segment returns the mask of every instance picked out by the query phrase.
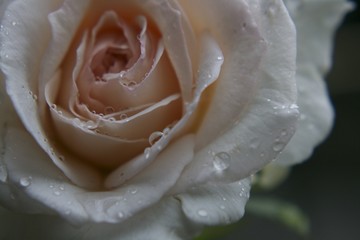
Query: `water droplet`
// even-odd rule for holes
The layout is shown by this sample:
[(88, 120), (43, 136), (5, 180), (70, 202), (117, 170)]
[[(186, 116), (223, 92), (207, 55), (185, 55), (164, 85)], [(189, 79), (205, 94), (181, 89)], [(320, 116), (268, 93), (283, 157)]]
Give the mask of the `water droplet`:
[(222, 61), (224, 59), (223, 56), (218, 56), (217, 59), (218, 61)]
[(131, 194), (135, 194), (139, 191), (135, 188), (130, 188), (129, 191)]
[(78, 118), (74, 118), (73, 121), (74, 124), (80, 126), (81, 126), (82, 123), (80, 119)]
[(31, 185), (32, 177), (24, 177), (20, 179), (20, 185), (23, 187), (27, 187)]
[(212, 74), (208, 74), (208, 78), (212, 78)]
[(51, 108), (55, 110), (57, 109), (57, 105), (55, 104), (51, 104)]
[(273, 146), (273, 150), (277, 152), (281, 151), (284, 147), (285, 145), (283, 142), (279, 141), (275, 141), (274, 145)]
[(213, 161), (213, 165), (215, 169), (219, 171), (223, 171), (227, 169), (228, 168), (230, 164), (231, 156), (225, 152), (221, 152), (214, 155)]
[(157, 131), (155, 132), (154, 132), (150, 135), (149, 140), (149, 144), (152, 145), (156, 143), (158, 141), (163, 137), (163, 133), (158, 131)]
[(113, 117), (110, 117), (108, 120), (112, 122), (116, 121), (117, 120)]
[(223, 205), (218, 206), (220, 207), (220, 209), (224, 210), (226, 207)]
[(199, 216), (206, 217), (208, 216), (208, 214), (206, 210), (202, 209), (198, 210), (198, 212)]
[(105, 106), (104, 112), (106, 115), (109, 114), (113, 113), (115, 111), (113, 107), (109, 106), (107, 106), (106, 108)]
[(119, 218), (123, 218), (124, 217), (124, 213), (120, 211), (119, 213), (118, 211), (118, 216)]
[(86, 122), (86, 128), (90, 130), (93, 130), (97, 127), (94, 121), (89, 120), (89, 121)]
[(167, 127), (163, 130), (163, 134), (166, 135), (170, 132), (171, 129), (168, 127)]
[(133, 90), (137, 87), (137, 83), (134, 81), (130, 81), (127, 85), (127, 86), (129, 90)]
[(147, 147), (149, 148), (145, 148), (144, 151), (145, 159), (149, 159), (151, 152), (151, 148)]
[(62, 155), (61, 155), (57, 157), (59, 158), (59, 160), (63, 162), (65, 159), (66, 158)]
[(281, 131), (281, 134), (282, 136), (286, 136), (287, 135), (287, 131), (285, 129)]
[(59, 186), (59, 188), (62, 192), (63, 191), (65, 190), (64, 186)]
[(127, 114), (123, 113), (120, 115), (120, 120), (124, 120), (128, 118)]
[(10, 24), (12, 24), (12, 26), (16, 26), (17, 24), (18, 23), (14, 21)]
[(53, 189), (54, 187), (55, 186), (51, 184), (50, 183), (49, 188)]
[(297, 104), (293, 104), (288, 107), (291, 109), (298, 109), (299, 108)]
[(61, 192), (59, 191), (55, 191), (52, 193), (56, 196), (60, 196), (61, 194)]

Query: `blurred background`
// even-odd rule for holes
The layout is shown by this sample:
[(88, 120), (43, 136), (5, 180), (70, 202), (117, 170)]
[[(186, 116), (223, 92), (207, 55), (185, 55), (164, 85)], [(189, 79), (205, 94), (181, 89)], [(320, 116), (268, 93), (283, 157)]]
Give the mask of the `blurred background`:
[(358, 8), (347, 15), (335, 36), (335, 43), (333, 67), (327, 77), (331, 97), (336, 113), (335, 125), (330, 135), (321, 145), (316, 148), (312, 157), (304, 163), (294, 167), (286, 181), (274, 190), (261, 193), (252, 192), (252, 197), (264, 196), (276, 198), (295, 205), (310, 219), (310, 231), (307, 237), (301, 236), (288, 228), (278, 221), (258, 217), (248, 211), (240, 223), (227, 232), (221, 239), (226, 240), (242, 239), (247, 240), (261, 240), (265, 239), (288, 240), (306, 239), (319, 240), (360, 240), (360, 234), (360, 8), (360, 0), (354, 0)]

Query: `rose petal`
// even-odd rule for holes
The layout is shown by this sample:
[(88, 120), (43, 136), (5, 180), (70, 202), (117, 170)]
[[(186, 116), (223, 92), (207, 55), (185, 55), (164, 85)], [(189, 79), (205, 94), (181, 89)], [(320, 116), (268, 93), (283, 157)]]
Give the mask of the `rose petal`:
[[(59, 157), (60, 154), (55, 155), (53, 147), (49, 143), (48, 139), (44, 139), (45, 131), (38, 114), (39, 105), (44, 102), (42, 94), (37, 94), (42, 83), (37, 76), (48, 77), (46, 72), (40, 74), (39, 71), (41, 62), (33, 59), (41, 59), (51, 37), (50, 27), (48, 23), (48, 14), (55, 11), (63, 1), (47, 1), (46, 3), (36, 0), (30, 0), (30, 2), (16, 1), (12, 2), (7, 9), (7, 13), (2, 22), (5, 29), (11, 28), (11, 31), (1, 32), (2, 45), (1, 52), (1, 69), (3, 70), (6, 80), (7, 91), (21, 119), (25, 119), (24, 124), (26, 128), (52, 159), (55, 164), (60, 168), (76, 183), (82, 186), (86, 186), (90, 183), (93, 184), (97, 182), (98, 178), (94, 172), (84, 165), (67, 165), (62, 162)], [(60, 37), (64, 42), (57, 46), (57, 50), (53, 49), (49, 52), (56, 51), (65, 52), (60, 46), (66, 49), (67, 45), (66, 38), (70, 42), (73, 33), (76, 28), (75, 22), (82, 17), (78, 14), (69, 14), (74, 18), (66, 18), (70, 22), (67, 26), (59, 24), (58, 34), (67, 34)], [(61, 60), (61, 55), (56, 59), (51, 59), (56, 55), (49, 54), (49, 57), (44, 56), (49, 62), (48, 68), (54, 69)], [(80, 11), (79, 8), (84, 7), (82, 1), (75, 8), (67, 8), (66, 4), (59, 14), (63, 14), (62, 10), (67, 11), (74, 9)], [(74, 172), (85, 170), (81, 177)], [(73, 27), (66, 32), (62, 27)], [(21, 64), (21, 68), (17, 67)], [(40, 89), (40, 93), (44, 92)]]
[(183, 211), (188, 218), (197, 223), (204, 225), (220, 225), (233, 223), (239, 220), (243, 215), (245, 210), (244, 209), (246, 203), (249, 197), (250, 185), (250, 179), (245, 179), (238, 182), (227, 184), (209, 184), (193, 188), (185, 193), (180, 194), (175, 196), (181, 201)]
[[(3, 227), (0, 235), (0, 239), (55, 239), (59, 240), (66, 239), (81, 239), (94, 240), (103, 239), (105, 235), (107, 240), (115, 240), (119, 239), (126, 240), (142, 239), (151, 240), (157, 240), (162, 239), (171, 240), (190, 239), (199, 233), (201, 226), (195, 225), (184, 216), (179, 201), (173, 198), (169, 198), (142, 212), (127, 221), (120, 224), (86, 224), (80, 227), (75, 227), (63, 220), (52, 216), (15, 214), (0, 208), (0, 223)], [(20, 227), (23, 231), (14, 231), (14, 226)], [(141, 225), (141, 231), (138, 230)]]
[(324, 74), (328, 71), (331, 64), (331, 53), (333, 36), (336, 28), (345, 13), (350, 10), (352, 6), (349, 2), (341, 1), (285, 1), (296, 26), (298, 43), (297, 70), (296, 78), (298, 87), (298, 103), (301, 114), (298, 124), (298, 129), (286, 148), (279, 156), (277, 163), (288, 165), (295, 164), (308, 158), (314, 149), (328, 134), (333, 124), (334, 115), (331, 103), (328, 96), (326, 85), (323, 78)]
[[(283, 149), (295, 130), (296, 120), (298, 116), (298, 111), (295, 102), (296, 91), (294, 78), (295, 68), (295, 34), (293, 26), (285, 7), (280, 1), (271, 2), (255, 1), (243, 2), (243, 6), (237, 1), (229, 6), (236, 10), (235, 6), (241, 6), (249, 8), (267, 45), (267, 50), (259, 67), (258, 80), (258, 90), (254, 92), (255, 98), (249, 105), (248, 109), (238, 119), (234, 119), (233, 128), (225, 132), (206, 146), (197, 151), (194, 160), (185, 170), (178, 185), (179, 189), (186, 189), (190, 186), (214, 179), (231, 182), (246, 177), (255, 172), (277, 156), (279, 152)], [(218, 108), (217, 115), (223, 118), (229, 115), (223, 108)], [(207, 5), (217, 10), (222, 8), (214, 8), (219, 4), (216, 0), (212, 2), (206, 1)], [(220, 77), (219, 82), (228, 80)], [(219, 118), (213, 113), (212, 118)], [(228, 8), (227, 15), (232, 12)], [(232, 100), (225, 104), (231, 104)], [(224, 68), (226, 63), (225, 59)]]
[(184, 16), (181, 12), (180, 8), (174, 1), (160, 0), (156, 1), (153, 0), (144, 2), (142, 1), (137, 1), (138, 5), (146, 12), (149, 14), (156, 23), (159, 29), (162, 34), (166, 51), (168, 54), (177, 76), (180, 85), (182, 96), (184, 102), (191, 102), (191, 93), (193, 82), (192, 63), (189, 52), (190, 44), (186, 35), (188, 35), (192, 32), (185, 29), (188, 28), (186, 20), (183, 20)]
[[(242, 1), (231, 1), (226, 4), (218, 1), (198, 1), (182, 1), (191, 22), (196, 32), (208, 31), (217, 41), (225, 57), (223, 67), (215, 88), (211, 94), (211, 103), (205, 103), (209, 106), (198, 131), (197, 138), (197, 148), (201, 148), (208, 144), (211, 140), (216, 138), (239, 118), (252, 99), (257, 85), (257, 80), (258, 75), (256, 70), (258, 67), (263, 53), (265, 49), (265, 44), (258, 31), (254, 17), (249, 11), (248, 6)], [(202, 18), (198, 17), (198, 12), (202, 12)]]

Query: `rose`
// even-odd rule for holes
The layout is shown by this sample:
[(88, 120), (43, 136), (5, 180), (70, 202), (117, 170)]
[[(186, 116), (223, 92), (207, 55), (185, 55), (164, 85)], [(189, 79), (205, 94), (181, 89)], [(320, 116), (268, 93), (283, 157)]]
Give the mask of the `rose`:
[[(89, 1), (51, 1), (46, 3), (35, 0), (25, 2), (15, 1), (8, 6), (2, 21), (1, 50), (1, 68), (5, 76), (7, 92), (11, 99), (11, 105), (4, 94), (2, 113), (6, 110), (12, 113), (2, 119), (3, 153), (1, 160), (2, 200), (6, 206), (20, 209), (20, 202), (25, 211), (47, 213), (55, 211), (67, 220), (77, 223), (86, 221), (103, 223), (86, 225), (82, 230), (86, 231), (90, 225), (95, 238), (105, 234), (109, 239), (118, 235), (125, 239), (168, 239), (175, 234), (172, 229), (188, 229), (175, 232), (183, 237), (205, 224), (217, 224), (235, 221), (241, 217), (249, 189), (247, 180), (238, 181), (247, 177), (275, 157), (291, 137), (296, 117), (294, 76), (295, 64), (295, 51), (294, 32), (285, 8), (280, 1), (232, 1), (225, 5), (215, 1), (174, 2), (160, 1), (148, 1), (146, 7), (137, 0), (125, 7), (132, 14), (140, 12), (150, 21), (149, 26), (156, 38), (161, 38), (179, 84), (178, 93), (162, 102), (167, 106), (181, 97), (183, 109), (181, 116), (162, 138), (156, 140), (157, 133), (150, 138), (157, 141), (150, 149), (143, 147), (144, 153), (124, 163), (113, 162), (100, 163), (95, 155), (106, 151), (85, 148), (86, 142), (76, 142), (84, 146), (77, 148), (73, 147), (68, 136), (75, 131), (90, 133), (83, 129), (85, 124), (103, 123), (100, 134), (92, 133), (97, 144), (103, 143), (106, 134), (112, 134), (111, 127), (117, 127), (99, 117), (99, 122), (85, 122), (72, 116), (71, 125), (66, 118), (70, 108), (58, 110), (67, 106), (55, 98), (57, 84), (56, 71), (68, 67), (69, 61), (63, 62), (64, 54), (75, 54), (72, 43), (84, 36), (84, 28), (96, 26), (89, 19), (96, 21), (104, 14), (100, 7), (88, 6)], [(104, 182), (99, 175), (98, 166), (112, 170)], [(114, 72), (106, 70), (105, 80), (109, 81), (121, 77), (113, 75), (123, 67)], [(131, 27), (145, 29), (144, 17), (139, 17), (140, 24), (130, 23)], [(98, 167), (89, 167), (92, 164), (75, 161), (74, 156), (79, 156), (83, 160), (90, 160)], [(15, 108), (30, 136), (25, 131), (11, 109)], [(73, 103), (78, 100), (77, 95), (66, 97), (64, 103)], [(89, 62), (95, 76), (104, 76), (104, 71), (95, 69)], [(50, 123), (57, 127), (56, 139), (52, 134)], [(140, 232), (137, 228), (140, 220), (147, 228)], [(78, 103), (73, 105), (85, 111), (86, 107)], [(69, 235), (77, 231), (66, 226)], [(69, 149), (77, 154), (64, 153), (64, 148)], [(59, 234), (58, 229), (51, 228), (51, 234)], [(69, 88), (61, 96), (65, 95), (76, 88)], [(111, 8), (117, 8), (119, 3), (112, 3)], [(114, 226), (104, 222), (121, 223)], [(95, 44), (90, 53), (96, 53)], [(146, 124), (154, 118), (147, 117)], [(198, 12), (205, 15), (198, 19)], [(216, 11), (218, 18), (211, 17)], [(111, 92), (112, 88), (107, 88), (106, 93)], [(121, 84), (135, 84), (130, 81)], [(107, 94), (99, 94), (104, 99)], [(66, 130), (70, 124), (72, 130)]]

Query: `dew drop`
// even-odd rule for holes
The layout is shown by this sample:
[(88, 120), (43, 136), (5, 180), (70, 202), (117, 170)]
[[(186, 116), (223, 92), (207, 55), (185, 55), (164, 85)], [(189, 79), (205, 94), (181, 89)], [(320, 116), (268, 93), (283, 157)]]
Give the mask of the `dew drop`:
[(109, 114), (113, 113), (115, 111), (113, 107), (109, 106), (107, 106), (106, 108), (105, 106), (104, 112), (106, 115)]
[(135, 194), (139, 191), (135, 188), (131, 188), (130, 190), (129, 188), (129, 192), (132, 194)]
[(57, 105), (55, 104), (51, 104), (51, 108), (55, 110), (57, 109)]
[(228, 168), (230, 164), (231, 156), (225, 152), (222, 152), (215, 154), (213, 160), (213, 165), (215, 169), (219, 171), (223, 171), (227, 169)]
[(56, 196), (60, 196), (61, 194), (61, 192), (57, 191), (55, 191), (52, 193)]
[(291, 109), (298, 109), (299, 108), (297, 104), (293, 104), (288, 107)]
[(136, 88), (137, 84), (135, 81), (130, 81), (127, 85), (127, 86), (130, 90), (134, 90)]
[(208, 215), (207, 211), (203, 209), (199, 209), (201, 210), (198, 210), (198, 215), (203, 217), (207, 217)]
[(168, 127), (166, 127), (163, 131), (164, 136), (165, 135), (169, 134), (169, 133), (171, 129)]
[(65, 159), (66, 158), (62, 155), (61, 155), (57, 157), (59, 158), (59, 160), (63, 162)]
[(281, 151), (284, 147), (284, 143), (279, 141), (276, 141), (273, 146), (273, 150), (277, 152)]
[(217, 59), (218, 61), (222, 61), (224, 59), (223, 56), (218, 56)]
[(31, 182), (32, 178), (30, 177), (24, 177), (20, 179), (20, 185), (23, 187), (27, 187), (31, 185)]
[(18, 23), (14, 21), (10, 24), (12, 24), (12, 26), (16, 26), (17, 24)]
[(287, 135), (287, 131), (286, 130), (282, 130), (281, 133), (282, 136), (286, 136)]
[(147, 149), (146, 147), (144, 151), (145, 159), (149, 159), (151, 152), (151, 148), (148, 147)]
[(120, 211), (119, 213), (118, 211), (118, 216), (119, 218), (123, 218), (124, 217), (124, 213)]
[(157, 131), (155, 132), (154, 132), (150, 135), (149, 140), (149, 144), (152, 145), (156, 143), (158, 141), (163, 137), (163, 133), (158, 131)]
[(65, 190), (64, 186), (61, 186), (58, 188), (62, 191), (64, 191)]
[(123, 113), (120, 115), (120, 120), (124, 120), (128, 118), (127, 114)]

